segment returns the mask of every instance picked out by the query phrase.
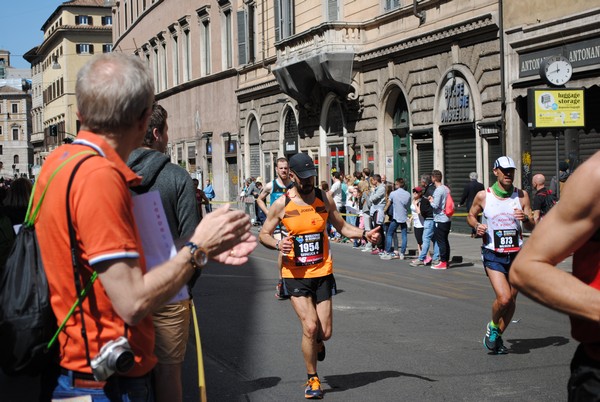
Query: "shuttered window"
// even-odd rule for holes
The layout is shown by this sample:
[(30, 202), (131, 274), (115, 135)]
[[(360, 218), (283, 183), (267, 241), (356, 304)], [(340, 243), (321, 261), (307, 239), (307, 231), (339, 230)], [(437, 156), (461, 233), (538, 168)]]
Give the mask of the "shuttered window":
[(293, 28), (294, 24), (293, 17), (293, 0), (274, 0), (275, 28), (275, 40), (276, 42), (282, 39), (284, 39), (294, 34), (294, 30)]
[(242, 10), (237, 12), (237, 19), (238, 41), (238, 65), (244, 65), (248, 63), (247, 50), (247, 46), (246, 17), (246, 11)]
[(77, 44), (76, 47), (76, 53), (79, 54), (93, 54), (94, 52), (94, 46), (91, 44)]
[(339, 11), (338, 0), (327, 0), (327, 13), (328, 21), (338, 21), (339, 19)]
[(388, 12), (389, 11), (394, 10), (400, 7), (400, 0), (385, 0), (384, 7), (384, 11)]
[(77, 15), (79, 16), (75, 16), (75, 24), (78, 25), (93, 25), (93, 20), (91, 16), (83, 15)]

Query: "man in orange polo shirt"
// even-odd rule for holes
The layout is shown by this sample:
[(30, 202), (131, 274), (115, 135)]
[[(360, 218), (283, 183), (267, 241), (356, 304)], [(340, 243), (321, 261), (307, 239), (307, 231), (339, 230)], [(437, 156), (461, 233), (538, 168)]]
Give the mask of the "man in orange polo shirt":
[[(53, 393), (54, 399), (91, 395), (94, 401), (122, 400), (147, 401), (154, 399), (149, 374), (156, 363), (154, 352), (154, 331), (150, 314), (174, 296), (209, 257), (223, 263), (239, 265), (245, 262), (257, 243), (250, 233), (250, 220), (241, 212), (220, 208), (203, 220), (184, 247), (172, 259), (147, 272), (132, 209), (132, 202), (128, 186), (140, 183), (140, 179), (124, 164), (130, 153), (142, 142), (152, 109), (154, 90), (150, 73), (138, 58), (112, 52), (92, 59), (78, 73), (76, 91), (81, 130), (73, 144), (61, 146), (48, 157), (39, 176), (35, 197), (36, 204), (49, 183), (35, 227), (50, 288), (52, 308), (60, 325), (76, 298), (76, 292), (66, 213), (67, 184), (74, 166), (84, 155), (74, 156), (83, 151), (98, 153), (83, 163), (75, 176), (68, 200), (77, 241), (78, 269), (83, 287), (96, 270), (98, 278), (83, 303), (84, 327), (78, 311), (70, 317), (59, 337), (61, 375)], [(91, 370), (90, 361), (99, 355), (101, 348), (122, 336), (126, 337), (134, 355), (134, 366), (125, 372), (114, 374), (99, 382), (97, 372)], [(67, 164), (48, 182), (58, 166), (68, 160)], [(82, 336), (82, 326), (88, 335)], [(217, 233), (211, 228), (222, 228)]]

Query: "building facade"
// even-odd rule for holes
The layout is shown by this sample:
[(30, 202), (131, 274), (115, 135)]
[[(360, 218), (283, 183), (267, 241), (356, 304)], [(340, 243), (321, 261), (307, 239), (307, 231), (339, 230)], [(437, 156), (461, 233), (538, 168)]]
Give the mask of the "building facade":
[[(192, 4), (183, 0), (155, 1), (121, 1), (113, 8), (116, 24), (114, 39), (117, 50), (139, 55), (153, 71), (158, 99), (169, 110), (173, 160), (187, 167), (191, 174), (202, 174), (213, 179), (221, 200), (234, 200), (242, 177), (261, 176), (267, 181), (274, 179), (274, 162), (277, 157), (307, 151), (319, 165), (319, 180), (329, 180), (332, 169), (348, 174), (366, 167), (389, 178), (403, 177), (411, 186), (416, 184), (420, 175), (440, 168), (455, 198), (459, 197), (471, 171), (476, 171), (486, 186), (495, 180), (491, 167), (496, 158), (505, 153), (520, 161), (529, 154), (542, 170), (548, 168), (547, 154), (545, 134), (527, 129), (523, 112), (528, 87), (542, 81), (518, 70), (522, 55), (573, 43), (594, 50), (597, 8), (588, 2), (574, 1), (567, 7), (554, 7), (562, 13), (540, 12), (528, 2), (476, 0), (427, 0), (403, 2), (394, 0), (332, 1), (297, 0), (199, 1)], [(576, 64), (572, 84), (585, 87), (586, 100), (595, 93), (592, 55), (582, 64)], [(592, 125), (578, 130), (579, 161), (596, 148)], [(528, 189), (531, 164), (518, 171), (516, 180)], [(574, 133), (570, 136), (562, 154), (572, 153)]]
[(27, 52), (24, 58), (32, 65), (32, 115), (33, 131), (31, 140), (34, 148), (34, 174), (39, 171), (45, 158), (52, 150), (66, 141), (73, 140), (79, 129), (79, 122), (76, 115), (77, 110), (75, 94), (76, 77), (79, 70), (94, 54), (112, 52), (112, 20), (111, 7), (103, 0), (73, 0), (62, 3), (46, 21), (41, 28), (45, 37), (41, 44)]
[[(600, 1), (576, 1), (564, 3), (555, 0), (522, 2), (514, 0), (504, 0), (505, 28), (505, 52), (507, 61), (506, 76), (507, 88), (506, 119), (507, 131), (514, 140), (510, 144), (509, 152), (515, 156), (515, 161), (520, 160), (523, 174), (520, 178), (521, 187), (531, 190), (531, 176), (539, 172), (545, 175), (547, 182), (557, 174), (558, 164), (565, 160), (572, 170), (600, 149), (600, 117), (597, 112), (600, 104), (600, 28), (597, 22), (600, 17)], [(556, 91), (581, 89), (583, 94), (584, 110), (579, 119), (584, 126), (574, 127), (559, 122), (557, 127), (551, 128), (538, 127), (535, 123), (534, 100), (531, 90), (538, 90), (550, 99)], [(554, 56), (564, 56), (571, 64), (571, 79), (565, 84), (557, 87), (545, 81), (539, 73), (545, 60)], [(561, 113), (560, 106), (557, 112)]]
[(210, 175), (223, 194), (222, 199), (234, 200), (241, 176), (258, 176), (272, 180), (275, 158), (301, 151), (310, 153), (319, 164), (321, 179), (328, 180), (331, 168), (348, 174), (365, 166), (388, 177), (403, 177), (412, 183), (420, 173), (452, 165), (447, 177), (453, 187), (460, 188), (471, 170), (487, 172), (487, 160), (501, 152), (498, 124), (501, 118), (499, 22), (498, 3), (490, 1), (424, 1), (405, 3), (394, 1), (290, 1), (210, 1), (190, 2), (157, 0), (120, 2), (113, 10), (115, 21), (114, 41), (116, 50), (137, 54), (154, 70), (157, 97), (171, 113), (173, 160), (186, 163), (185, 157), (196, 156), (196, 170)]
[(33, 151), (30, 140), (32, 129), (30, 110), (32, 105), (29, 91), (31, 83), (29, 70), (12, 68), (10, 62), (10, 51), (0, 50), (0, 177), (6, 178), (25, 177), (30, 177), (33, 157)]
[(153, 70), (156, 99), (169, 113), (169, 151), (173, 162), (185, 168), (202, 182), (209, 178), (213, 183), (217, 200), (236, 200), (242, 168), (240, 164), (238, 111), (235, 92), (237, 88), (238, 77), (237, 64), (234, 60), (235, 50), (235, 2), (217, 1), (151, 0), (120, 1), (112, 10), (115, 24), (113, 34), (115, 50), (139, 56)]
[[(294, 30), (279, 29), (274, 38), (267, 38), (267, 43), (274, 43), (276, 60), (272, 70), (275, 79), (268, 84), (253, 80), (253, 65), (240, 70), (240, 129), (246, 154), (252, 156), (253, 133), (260, 133), (261, 170), (267, 176), (265, 168), (275, 154), (292, 154), (298, 151), (307, 152), (319, 163), (320, 180), (328, 180), (332, 169), (349, 174), (366, 167), (391, 179), (401, 177), (411, 185), (418, 183), (418, 176), (435, 168), (444, 171), (445, 181), (459, 197), (470, 171), (476, 171), (487, 180), (490, 175), (489, 163), (502, 153), (500, 129), (502, 94), (501, 88), (500, 25), (498, 3), (490, 1), (421, 1), (417, 2), (369, 1), (292, 2), (278, 1), (272, 15), (279, 15), (288, 3), (291, 14), (280, 14), (293, 23)], [(274, 88), (271, 93), (263, 91), (270, 85)]]

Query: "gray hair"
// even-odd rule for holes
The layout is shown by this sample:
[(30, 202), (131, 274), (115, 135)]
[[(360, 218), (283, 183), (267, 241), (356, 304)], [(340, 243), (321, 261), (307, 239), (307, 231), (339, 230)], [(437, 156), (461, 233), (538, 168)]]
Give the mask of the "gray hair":
[(471, 172), (469, 175), (470, 180), (477, 180), (478, 178), (478, 174), (475, 172)]
[(113, 133), (133, 127), (145, 114), (151, 106), (154, 100), (154, 93), (153, 80), (148, 69), (138, 57), (114, 52), (96, 56), (82, 67), (77, 75), (76, 92), (78, 111), (84, 127), (94, 132), (104, 134)]
[(426, 184), (427, 186), (430, 182), (431, 184), (431, 175), (427, 174), (422, 174), (420, 178), (421, 182)]

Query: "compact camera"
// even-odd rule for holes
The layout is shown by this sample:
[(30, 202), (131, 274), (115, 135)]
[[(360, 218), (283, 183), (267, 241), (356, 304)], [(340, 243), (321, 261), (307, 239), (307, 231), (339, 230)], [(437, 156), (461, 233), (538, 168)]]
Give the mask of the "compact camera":
[(102, 347), (98, 356), (91, 360), (91, 366), (94, 377), (97, 381), (105, 381), (114, 373), (122, 374), (126, 373), (134, 367), (134, 355), (127, 339), (123, 336), (109, 342)]

